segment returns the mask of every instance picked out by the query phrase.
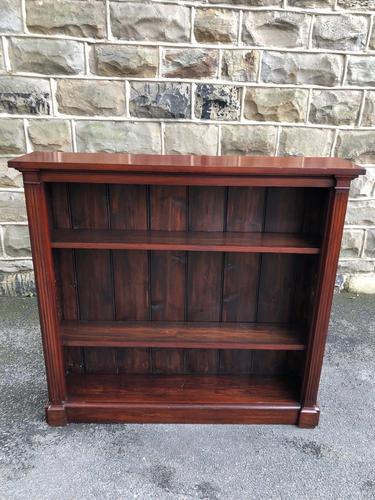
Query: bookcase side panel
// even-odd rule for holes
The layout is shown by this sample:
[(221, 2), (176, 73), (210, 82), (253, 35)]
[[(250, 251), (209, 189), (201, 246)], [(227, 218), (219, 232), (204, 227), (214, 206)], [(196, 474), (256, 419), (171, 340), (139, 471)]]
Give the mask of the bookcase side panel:
[(66, 385), (64, 367), (63, 352), (59, 337), (57, 296), (55, 272), (52, 252), (50, 246), (50, 224), (48, 192), (44, 183), (40, 182), (38, 172), (29, 172), (23, 175), (27, 211), (37, 289), (40, 321), (48, 387), (49, 402), (46, 408), (48, 421), (54, 425), (66, 425), (66, 414), (63, 406), (66, 396)]
[(336, 186), (330, 190), (329, 199), (321, 257), (315, 302), (314, 314), (312, 319), (301, 396), (303, 407), (300, 414), (299, 427), (312, 427), (318, 424), (319, 416), (319, 410), (316, 405), (323, 359), (331, 309), (337, 267), (348, 199), (351, 178), (336, 178)]

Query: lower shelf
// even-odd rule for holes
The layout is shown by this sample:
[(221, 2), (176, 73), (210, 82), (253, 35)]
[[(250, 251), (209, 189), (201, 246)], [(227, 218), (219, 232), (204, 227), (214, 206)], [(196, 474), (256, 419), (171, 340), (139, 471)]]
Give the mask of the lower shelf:
[(67, 375), (68, 400), (64, 404), (68, 422), (134, 422), (205, 423), (264, 423), (297, 424), (300, 407), (298, 400), (298, 391), (299, 381), (291, 378), (251, 376), (137, 375), (93, 375)]

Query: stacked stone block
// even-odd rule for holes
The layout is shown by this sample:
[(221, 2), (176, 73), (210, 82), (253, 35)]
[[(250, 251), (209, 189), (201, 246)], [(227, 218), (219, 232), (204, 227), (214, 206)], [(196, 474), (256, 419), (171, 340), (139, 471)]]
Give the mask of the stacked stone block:
[(7, 168), (7, 159), (32, 151), (95, 151), (140, 153), (339, 156), (367, 166), (367, 175), (355, 181), (351, 193), (339, 269), (348, 289), (375, 292), (375, 0), (147, 0), (0, 0), (0, 294), (27, 294), (33, 291), (32, 269), (22, 182), (18, 173)]

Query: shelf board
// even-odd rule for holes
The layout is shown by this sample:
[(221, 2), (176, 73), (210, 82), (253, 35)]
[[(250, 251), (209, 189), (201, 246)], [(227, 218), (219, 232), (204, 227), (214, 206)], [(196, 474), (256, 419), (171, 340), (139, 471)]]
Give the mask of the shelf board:
[(64, 404), (68, 422), (187, 423), (289, 424), (297, 424), (301, 407), (299, 400), (299, 380), (295, 378), (248, 376), (222, 376), (120, 374), (116, 375), (98, 374), (89, 374), (83, 375), (71, 374), (66, 377), (67, 387), (67, 399)]
[(51, 246), (55, 248), (86, 249), (158, 250), (205, 251), (272, 253), (318, 254), (320, 250), (317, 240), (306, 235), (289, 233), (257, 233), (235, 232), (206, 232), (160, 231), (139, 231), (104, 229), (57, 229), (52, 231)]
[(153, 321), (119, 322), (92, 322), (66, 321), (61, 323), (60, 332), (63, 345), (70, 346), (103, 347), (153, 347), (176, 348), (193, 348), (271, 350), (305, 350), (302, 331), (288, 325), (252, 323), (224, 323), (162, 322)]
[(67, 393), (69, 402), (83, 401), (89, 403), (124, 403), (163, 404), (168, 405), (179, 404), (200, 405), (204, 404), (259, 405), (291, 405), (298, 406), (298, 381), (291, 378), (272, 376), (238, 376), (216, 375), (203, 376), (197, 375), (115, 374), (68, 374), (67, 379)]

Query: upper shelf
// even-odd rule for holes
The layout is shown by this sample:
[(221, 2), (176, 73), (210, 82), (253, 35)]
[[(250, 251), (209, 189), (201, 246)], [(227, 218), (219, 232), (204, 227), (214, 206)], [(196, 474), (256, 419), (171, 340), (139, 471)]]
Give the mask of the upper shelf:
[(337, 158), (311, 157), (271, 157), (261, 156), (257, 157), (243, 156), (205, 156), (183, 155), (154, 155), (119, 153), (76, 153), (54, 152), (34, 152), (9, 161), (9, 166), (22, 171), (38, 170), (87, 172), (92, 171), (110, 172), (182, 174), (223, 175), (239, 175), (254, 176), (259, 175), (288, 177), (289, 176), (332, 176), (336, 175), (347, 176), (352, 178), (365, 173), (364, 169), (349, 161)]
[(318, 254), (320, 250), (318, 242), (309, 236), (301, 234), (281, 233), (209, 232), (157, 231), (137, 231), (102, 229), (59, 229), (52, 231), (51, 246), (56, 248), (137, 250), (162, 250), (201, 251), (271, 253)]

